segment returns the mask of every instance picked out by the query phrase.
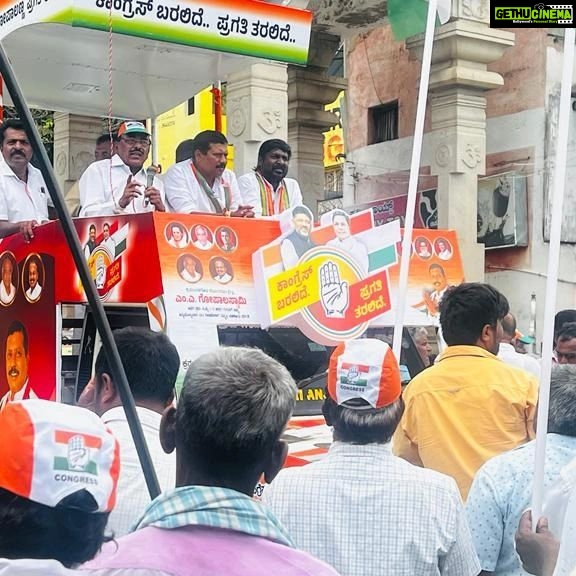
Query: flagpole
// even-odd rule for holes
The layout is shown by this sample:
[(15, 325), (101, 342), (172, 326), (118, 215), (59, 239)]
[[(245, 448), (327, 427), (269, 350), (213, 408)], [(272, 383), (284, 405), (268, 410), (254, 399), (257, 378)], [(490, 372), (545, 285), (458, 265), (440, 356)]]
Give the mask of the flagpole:
[(539, 398), (537, 418), (537, 428), (534, 469), (534, 479), (532, 499), (532, 517), (534, 530), (542, 512), (546, 441), (548, 425), (549, 399), (553, 344), (553, 320), (555, 312), (561, 236), (562, 216), (566, 171), (568, 139), (568, 130), (570, 121), (572, 80), (574, 57), (574, 46), (576, 37), (575, 28), (565, 28), (563, 66), (559, 110), (555, 168), (554, 175), (548, 263), (545, 304), (544, 309), (544, 326)]
[(411, 249), (415, 208), (417, 195), (417, 190), (426, 110), (434, 35), (438, 0), (429, 0), (421, 72), (413, 145), (405, 221), (397, 296), (393, 343), (393, 351), (397, 359), (400, 360), (403, 328), (407, 295), (409, 267), (411, 255)]

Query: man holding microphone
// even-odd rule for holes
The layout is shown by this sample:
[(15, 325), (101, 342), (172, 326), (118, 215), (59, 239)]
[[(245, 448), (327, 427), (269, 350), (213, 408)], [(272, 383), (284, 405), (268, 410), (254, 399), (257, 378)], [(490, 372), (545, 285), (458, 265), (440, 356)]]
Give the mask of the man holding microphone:
[(166, 211), (164, 189), (162, 182), (156, 176), (156, 170), (153, 166), (144, 171), (143, 165), (149, 154), (151, 141), (149, 132), (141, 122), (126, 121), (118, 129), (117, 152), (112, 158), (95, 162), (86, 169), (79, 182), (80, 201), (81, 205), (80, 216), (85, 217), (139, 213), (153, 211)]

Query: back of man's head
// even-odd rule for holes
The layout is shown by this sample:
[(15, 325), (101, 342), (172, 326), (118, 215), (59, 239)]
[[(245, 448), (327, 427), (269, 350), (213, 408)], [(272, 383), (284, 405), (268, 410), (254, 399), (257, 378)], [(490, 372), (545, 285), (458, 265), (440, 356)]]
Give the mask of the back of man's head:
[(553, 365), (550, 384), (550, 394), (548, 420), (548, 432), (574, 437), (576, 437), (576, 365), (564, 364), (566, 365)]
[(333, 427), (335, 441), (362, 445), (371, 443), (382, 444), (390, 440), (404, 412), (404, 403), (401, 397), (401, 377), (397, 361), (389, 345), (378, 339), (361, 339), (340, 344), (333, 352), (329, 364), (326, 399), (323, 406), (323, 411), (327, 424)]
[[(143, 402), (149, 402), (164, 406), (171, 402), (175, 383), (179, 368), (180, 360), (176, 348), (165, 334), (144, 328), (134, 327), (126, 327), (113, 332), (114, 339), (129, 384), (136, 403)], [(109, 360), (103, 347), (98, 354), (95, 366), (96, 379), (101, 380), (103, 374), (107, 374), (112, 377)]]
[(512, 313), (508, 313), (502, 320), (503, 337), (503, 341), (509, 342), (516, 337), (516, 333), (517, 325), (516, 320)]
[(9, 403), (0, 413), (0, 427), (2, 434), (0, 445), (0, 557), (12, 559), (54, 559), (69, 567), (92, 559), (106, 540), (104, 533), (110, 511), (114, 508), (120, 463), (118, 442), (105, 426), (97, 415), (83, 408), (35, 399)]
[(449, 289), (440, 302), (440, 322), (444, 339), (449, 346), (458, 345), (477, 345), (485, 326), (489, 325), (495, 329), (499, 320), (503, 319), (509, 311), (508, 301), (500, 292), (488, 284), (478, 283), (464, 283)]
[(219, 477), (250, 475), (262, 462), (266, 462), (279, 439), (294, 409), (297, 388), (286, 368), (260, 350), (256, 349), (229, 347), (202, 355), (192, 363), (186, 374), (176, 413), (176, 447), (179, 465), (185, 461), (217, 481)]
[(177, 163), (191, 159), (193, 155), (194, 149), (194, 139), (188, 139), (181, 142), (177, 147), (175, 153), (175, 162)]
[(564, 324), (569, 323), (576, 322), (576, 310), (572, 309), (566, 309), (560, 311), (555, 315), (554, 326), (554, 340), (556, 340), (559, 333)]

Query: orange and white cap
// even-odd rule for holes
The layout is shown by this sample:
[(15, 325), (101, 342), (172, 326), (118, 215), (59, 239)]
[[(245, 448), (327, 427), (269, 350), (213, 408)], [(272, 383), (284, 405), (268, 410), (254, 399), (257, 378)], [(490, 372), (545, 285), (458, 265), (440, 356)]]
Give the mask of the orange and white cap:
[(108, 512), (113, 509), (116, 497), (116, 490), (120, 466), (118, 442), (97, 415), (86, 409), (43, 400), (30, 399), (8, 403), (0, 413), (0, 487), (17, 495), (47, 506), (56, 507), (62, 499), (84, 489), (94, 497), (98, 507), (94, 512)]
[(395, 402), (401, 396), (401, 378), (398, 363), (389, 345), (379, 339), (359, 339), (340, 344), (334, 351), (330, 359), (327, 382), (328, 394), (337, 404), (352, 409), (382, 408)]

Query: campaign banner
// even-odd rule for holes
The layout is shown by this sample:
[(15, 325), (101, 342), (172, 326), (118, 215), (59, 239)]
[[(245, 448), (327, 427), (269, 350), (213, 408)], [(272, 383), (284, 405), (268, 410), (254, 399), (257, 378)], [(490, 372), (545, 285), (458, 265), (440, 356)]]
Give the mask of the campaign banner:
[[(254, 280), (263, 305), (259, 307), (259, 322), (264, 327), (285, 323), (297, 326), (312, 340), (325, 345), (332, 345), (361, 336), (369, 325), (389, 326), (394, 324), (399, 268), (399, 251), (401, 247), (401, 231), (398, 219), (378, 227), (371, 209), (351, 215), (339, 209), (323, 215), (319, 227), (314, 228), (311, 211), (304, 207), (295, 207), (286, 219), (282, 234), (271, 243), (259, 249), (253, 256)], [(449, 286), (463, 281), (462, 264), (454, 231), (416, 230), (414, 238), (409, 273), (408, 300), (410, 307), (405, 316), (405, 325), (437, 325), (439, 301)]]
[(55, 400), (59, 387), (58, 360), (59, 348), (55, 298), (55, 258), (24, 243), (13, 250), (6, 249), (4, 241), (0, 247), (0, 411), (9, 401), (36, 398)]
[(178, 349), (181, 360), (180, 382), (190, 362), (198, 356), (219, 346), (218, 327), (229, 326), (258, 325), (258, 309), (262, 304), (257, 300), (252, 271), (252, 255), (260, 246), (273, 240), (279, 233), (279, 222), (268, 220), (255, 220), (196, 214), (189, 215), (158, 213), (154, 215), (155, 235), (163, 285), (163, 298), (153, 300), (148, 306), (151, 323), (155, 328), (165, 330)]
[(264, 58), (305, 66), (307, 62), (312, 20), (312, 12), (288, 7), (281, 4), (271, 4), (253, 0), (141, 0), (17, 0), (5, 2), (0, 9), (0, 39), (22, 26), (40, 22), (66, 24), (72, 26), (105, 31), (111, 29), (116, 33), (231, 53)]
[[(82, 248), (101, 300), (110, 303), (145, 303), (162, 294), (162, 284), (154, 230), (154, 221), (151, 213), (127, 216), (74, 219), (74, 223)], [(18, 253), (24, 249), (53, 255), (57, 263), (58, 282), (55, 287), (53, 303), (83, 303), (87, 300), (70, 250), (58, 220), (35, 227), (34, 237), (28, 245), (21, 234), (15, 234), (1, 241), (0, 249)]]
[[(345, 208), (346, 212), (353, 214), (370, 208), (373, 212), (375, 225), (379, 226), (395, 220), (400, 220), (401, 227), (404, 227), (407, 203), (407, 195), (406, 194), (360, 204)], [(414, 219), (414, 228), (422, 229), (420, 228), (436, 229), (438, 226), (437, 193), (436, 189), (418, 191)]]

